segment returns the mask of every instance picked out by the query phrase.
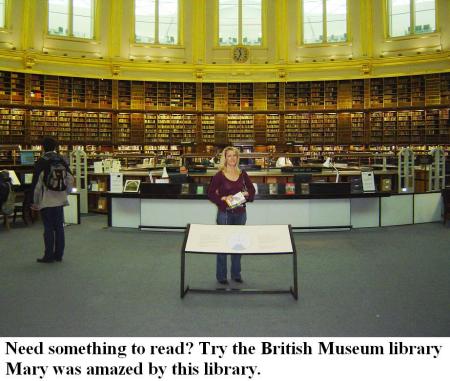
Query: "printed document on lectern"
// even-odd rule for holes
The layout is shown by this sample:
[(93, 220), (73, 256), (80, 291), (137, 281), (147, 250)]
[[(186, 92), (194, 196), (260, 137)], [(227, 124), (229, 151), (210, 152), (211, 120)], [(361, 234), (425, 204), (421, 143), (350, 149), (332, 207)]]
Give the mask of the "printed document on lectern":
[(185, 250), (189, 252), (224, 253), (234, 254), (245, 253), (292, 253), (293, 249), (288, 225), (209, 225), (191, 224)]

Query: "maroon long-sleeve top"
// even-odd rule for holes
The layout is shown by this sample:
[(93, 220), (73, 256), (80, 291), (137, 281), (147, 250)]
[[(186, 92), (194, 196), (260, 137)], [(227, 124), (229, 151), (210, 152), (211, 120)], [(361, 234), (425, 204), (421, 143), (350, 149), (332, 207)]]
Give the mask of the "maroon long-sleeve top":
[[(220, 211), (224, 211), (228, 208), (228, 204), (220, 198), (246, 191), (248, 192), (247, 200), (251, 202), (254, 200), (255, 193), (255, 189), (248, 175), (245, 171), (241, 171), (240, 175), (236, 181), (229, 180), (224, 174), (223, 171), (219, 171), (214, 175), (208, 188), (208, 198), (217, 205)], [(237, 208), (233, 210), (237, 213), (242, 213), (246, 210), (243, 208)]]

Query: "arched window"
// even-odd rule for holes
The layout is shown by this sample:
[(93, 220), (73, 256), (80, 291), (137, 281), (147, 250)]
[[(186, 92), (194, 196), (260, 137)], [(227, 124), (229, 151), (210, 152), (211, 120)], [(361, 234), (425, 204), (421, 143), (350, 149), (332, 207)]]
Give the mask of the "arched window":
[(48, 0), (48, 34), (51, 35), (73, 37), (87, 39), (92, 39), (94, 36), (94, 0)]
[(179, 0), (135, 0), (135, 42), (140, 43), (163, 44), (175, 45), (179, 43), (178, 33), (179, 17)]
[(396, 37), (419, 34), (436, 32), (436, 4), (435, 0), (388, 0), (389, 33), (389, 37)]
[(262, 0), (218, 0), (219, 35), (219, 46), (242, 45), (252, 45), (257, 46), (262, 45)]
[(6, 0), (0, 0), (0, 29), (5, 28), (6, 26)]
[(305, 44), (345, 42), (347, 41), (347, 0), (302, 0), (302, 7), (303, 43)]

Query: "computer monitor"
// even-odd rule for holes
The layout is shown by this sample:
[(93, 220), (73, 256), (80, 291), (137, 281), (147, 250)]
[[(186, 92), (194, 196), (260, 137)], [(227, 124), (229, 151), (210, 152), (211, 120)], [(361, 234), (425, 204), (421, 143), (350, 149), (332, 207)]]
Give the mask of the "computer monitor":
[(20, 159), (21, 165), (34, 165), (35, 162), (34, 157), (34, 151), (28, 150), (23, 150), (21, 151), (20, 152)]
[(169, 179), (171, 184), (176, 184), (189, 183), (190, 181), (190, 179), (188, 175), (186, 174), (179, 174), (181, 173), (174, 174), (170, 173), (169, 175)]

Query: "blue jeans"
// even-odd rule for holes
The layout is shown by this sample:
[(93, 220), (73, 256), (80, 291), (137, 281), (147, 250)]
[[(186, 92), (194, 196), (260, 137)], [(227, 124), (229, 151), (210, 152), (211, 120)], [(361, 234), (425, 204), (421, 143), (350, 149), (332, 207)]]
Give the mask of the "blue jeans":
[(40, 212), (44, 227), (44, 235), (45, 251), (44, 258), (49, 259), (59, 259), (63, 257), (65, 244), (64, 225), (64, 219), (63, 206), (53, 207), (43, 208)]
[[(234, 211), (218, 211), (217, 218), (217, 225), (245, 225), (246, 221), (246, 214), (245, 209), (243, 213), (237, 213)], [(222, 281), (227, 279), (227, 254), (217, 254), (216, 271), (216, 277), (218, 281)], [(231, 255), (231, 276), (233, 279), (237, 279), (241, 278), (241, 255)]]

